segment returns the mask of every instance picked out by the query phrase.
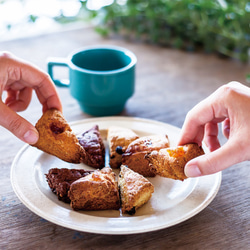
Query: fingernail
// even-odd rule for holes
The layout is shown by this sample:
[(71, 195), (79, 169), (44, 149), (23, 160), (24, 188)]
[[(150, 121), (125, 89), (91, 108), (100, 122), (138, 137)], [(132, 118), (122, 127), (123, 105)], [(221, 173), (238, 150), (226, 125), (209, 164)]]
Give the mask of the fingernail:
[(24, 139), (26, 143), (30, 144), (34, 144), (36, 143), (38, 139), (38, 135), (37, 132), (33, 131), (34, 130), (31, 130), (27, 131), (24, 135)]
[(185, 169), (185, 175), (188, 177), (197, 177), (202, 175), (200, 170), (197, 165), (188, 165), (190, 166), (186, 166)]

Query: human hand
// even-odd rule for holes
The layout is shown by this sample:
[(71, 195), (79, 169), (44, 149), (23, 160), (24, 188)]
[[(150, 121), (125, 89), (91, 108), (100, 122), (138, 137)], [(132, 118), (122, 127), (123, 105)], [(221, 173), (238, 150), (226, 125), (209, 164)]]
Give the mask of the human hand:
[[(20, 139), (29, 144), (35, 144), (38, 139), (38, 133), (34, 126), (15, 112), (24, 111), (28, 106), (31, 100), (33, 88), (43, 108), (43, 112), (51, 108), (56, 108), (62, 112), (62, 106), (55, 87), (48, 74), (42, 71), (31, 64), (22, 60), (7, 52), (0, 52), (0, 92), (1, 96), (0, 103), (0, 125), (1, 125), (10, 131)], [(7, 91), (7, 96), (5, 100), (2, 100), (3, 92)]]
[[(247, 87), (237, 82), (231, 82), (220, 87), (211, 95), (198, 104), (187, 114), (182, 130), (181, 136), (178, 144), (181, 145), (192, 142), (197, 143), (201, 146), (203, 138), (210, 152), (194, 159), (188, 162), (185, 167), (185, 173), (187, 177), (193, 177), (211, 174), (218, 172), (234, 164), (250, 159), (250, 114), (250, 88)], [(224, 136), (229, 140), (221, 147), (218, 138), (218, 123), (222, 123), (222, 129)]]

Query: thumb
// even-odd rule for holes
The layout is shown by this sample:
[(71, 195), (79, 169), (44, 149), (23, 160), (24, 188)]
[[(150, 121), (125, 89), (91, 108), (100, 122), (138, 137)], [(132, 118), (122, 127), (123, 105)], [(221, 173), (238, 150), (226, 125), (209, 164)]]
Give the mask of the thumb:
[(218, 149), (214, 151), (198, 157), (191, 160), (186, 164), (184, 171), (186, 176), (189, 177), (197, 177), (199, 176), (212, 174), (223, 170), (235, 164), (245, 160), (244, 158), (243, 160), (243, 153), (240, 151), (240, 147), (236, 147), (237, 144), (227, 141), (228, 142)]
[(39, 136), (37, 131), (33, 125), (13, 111), (13, 110), (6, 105), (4, 103), (0, 102), (0, 124), (11, 132), (17, 137), (23, 141), (29, 144), (35, 144), (37, 141)]

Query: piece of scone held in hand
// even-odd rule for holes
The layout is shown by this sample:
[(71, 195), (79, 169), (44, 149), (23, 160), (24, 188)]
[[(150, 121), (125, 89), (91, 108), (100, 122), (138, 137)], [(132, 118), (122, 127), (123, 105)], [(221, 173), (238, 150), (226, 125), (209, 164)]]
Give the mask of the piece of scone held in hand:
[(162, 149), (158, 151), (154, 151), (146, 155), (145, 158), (149, 161), (151, 169), (158, 175), (160, 176), (182, 181), (188, 177), (184, 173), (184, 168), (187, 162), (194, 158), (204, 154), (203, 148), (193, 143), (192, 144), (188, 144), (174, 148), (168, 148)]
[(134, 171), (144, 176), (145, 177), (154, 177), (156, 172), (149, 167), (149, 162), (145, 159), (145, 155), (153, 151), (159, 151), (160, 149), (169, 147), (169, 140), (167, 135), (150, 135), (148, 136), (141, 137), (137, 139), (130, 143), (125, 152), (122, 156), (122, 164), (127, 166)]
[(78, 140), (76, 136), (72, 131), (72, 130), (60, 111), (56, 109), (48, 109), (42, 116), (38, 121), (35, 126), (39, 133), (39, 139), (35, 145), (31, 145), (47, 153), (55, 156), (59, 158), (64, 161), (72, 163), (81, 163), (83, 158), (85, 157), (85, 151), (81, 145), (80, 145)]

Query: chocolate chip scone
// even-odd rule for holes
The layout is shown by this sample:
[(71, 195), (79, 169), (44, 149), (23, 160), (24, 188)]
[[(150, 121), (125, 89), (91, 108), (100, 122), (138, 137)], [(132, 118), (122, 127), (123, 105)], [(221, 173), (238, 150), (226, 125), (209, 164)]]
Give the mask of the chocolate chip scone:
[(107, 138), (109, 147), (110, 161), (110, 166), (113, 168), (118, 168), (121, 166), (122, 162), (122, 155), (126, 150), (129, 144), (133, 141), (139, 138), (139, 136), (133, 131), (131, 129), (118, 126), (112, 126), (108, 128)]

